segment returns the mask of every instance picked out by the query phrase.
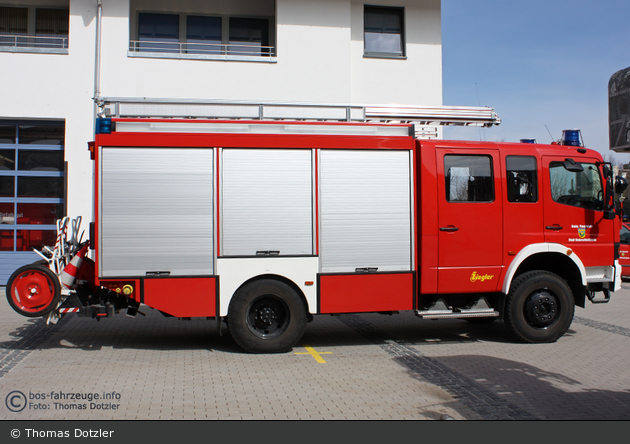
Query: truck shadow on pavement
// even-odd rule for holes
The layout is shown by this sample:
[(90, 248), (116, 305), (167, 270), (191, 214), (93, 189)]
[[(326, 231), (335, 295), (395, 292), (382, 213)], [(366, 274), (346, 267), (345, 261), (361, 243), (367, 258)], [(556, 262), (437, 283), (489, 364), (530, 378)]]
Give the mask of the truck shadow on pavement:
[(630, 390), (617, 391), (597, 389), (562, 374), (542, 369), (526, 363), (484, 355), (455, 355), (438, 357), (416, 356), (416, 360), (406, 358), (402, 356), (393, 358), (401, 365), (406, 368), (411, 376), (419, 380), (432, 383), (442, 388), (459, 400), (461, 406), (450, 405), (456, 410), (476, 412), (472, 419), (496, 419), (525, 420), (532, 419), (555, 420), (628, 420), (630, 416)]
[[(228, 353), (244, 353), (233, 340), (225, 323), (221, 323), (221, 333), (217, 330), (216, 321), (203, 319), (183, 320), (165, 317), (150, 310), (145, 318), (129, 319), (122, 315), (98, 322), (92, 319), (69, 316), (64, 318), (57, 324), (46, 325), (43, 318), (25, 318), (24, 324), (9, 334), (14, 340), (0, 342), (0, 348), (7, 350), (62, 349), (75, 348), (87, 351), (97, 351), (103, 348), (161, 350), (213, 350)], [(407, 318), (401, 323), (379, 315), (361, 315), (384, 332), (385, 336), (411, 344), (465, 343), (482, 341), (493, 342), (511, 342), (502, 323), (474, 324), (459, 320), (437, 321), (424, 321)], [(308, 325), (302, 343), (308, 343), (314, 346), (349, 346), (374, 345), (374, 340), (366, 337), (344, 323), (346, 319), (360, 315), (323, 316), (316, 316), (314, 321)]]

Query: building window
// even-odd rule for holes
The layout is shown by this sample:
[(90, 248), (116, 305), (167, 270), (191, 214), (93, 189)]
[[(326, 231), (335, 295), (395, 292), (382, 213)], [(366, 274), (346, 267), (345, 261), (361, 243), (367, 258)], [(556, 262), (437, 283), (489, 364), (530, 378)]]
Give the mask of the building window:
[(36, 27), (35, 34), (38, 36), (62, 36), (67, 37), (69, 29), (69, 10), (58, 9), (38, 8), (36, 10)]
[(229, 52), (235, 54), (241, 54), (261, 56), (270, 56), (269, 37), (269, 21), (266, 19), (238, 18), (229, 18), (229, 44), (230, 42)]
[(0, 51), (8, 52), (34, 52), (67, 54), (69, 30), (69, 8), (49, 8), (29, 6), (27, 7), (0, 7)]
[(54, 246), (56, 239), (56, 220), (62, 218), (65, 213), (64, 122), (19, 121), (0, 121), (0, 252), (30, 251), (34, 248), (40, 249), (44, 246)]
[(28, 31), (28, 8), (16, 7), (0, 7), (0, 35), (25, 35)]
[(221, 54), (222, 50), (222, 17), (198, 16), (188, 15), (186, 23), (186, 49), (188, 54)]
[(366, 56), (383, 57), (405, 57), (404, 29), (404, 9), (395, 7), (366, 6), (364, 10), (364, 47)]
[(179, 15), (170, 14), (140, 13), (138, 19), (138, 32), (139, 50), (154, 52), (179, 52)]
[(150, 13), (138, 12), (137, 40), (131, 40), (129, 52), (131, 56), (193, 58), (203, 58), (229, 60), (241, 60), (245, 58), (252, 60), (275, 56), (275, 48), (270, 45), (270, 25), (273, 21), (268, 18), (261, 18), (168, 13)]

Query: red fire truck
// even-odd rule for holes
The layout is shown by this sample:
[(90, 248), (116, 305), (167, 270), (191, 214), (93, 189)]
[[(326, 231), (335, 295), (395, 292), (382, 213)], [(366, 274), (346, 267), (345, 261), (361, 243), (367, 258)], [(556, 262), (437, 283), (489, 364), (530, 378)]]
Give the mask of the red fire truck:
[(17, 269), (6, 286), (9, 303), (24, 316), (45, 316), (52, 322), (69, 313), (101, 319), (122, 311), (134, 317), (142, 304), (177, 318), (202, 317), (226, 322), (233, 339), (247, 352), (285, 352), (297, 343), (314, 315), (352, 313), (413, 311), (423, 319), (461, 318), (479, 321), (502, 319), (515, 339), (526, 342), (552, 342), (565, 334), (573, 319), (575, 305), (609, 301), (610, 293), (621, 288), (618, 254), (621, 219), (615, 212), (614, 194), (624, 191), (624, 180), (614, 180), (611, 168), (596, 151), (586, 149), (568, 137), (564, 143), (540, 144), (451, 141), (425, 137), (434, 124), (491, 125), (499, 123), (493, 111), (483, 108), (407, 108), (229, 104), (176, 104), (115, 100), (101, 102), (101, 115), (90, 151), (94, 164), (94, 213), (87, 243), (77, 239), (76, 226), (70, 241), (66, 237), (67, 221), (59, 225), (58, 245), (40, 253), (43, 261)]

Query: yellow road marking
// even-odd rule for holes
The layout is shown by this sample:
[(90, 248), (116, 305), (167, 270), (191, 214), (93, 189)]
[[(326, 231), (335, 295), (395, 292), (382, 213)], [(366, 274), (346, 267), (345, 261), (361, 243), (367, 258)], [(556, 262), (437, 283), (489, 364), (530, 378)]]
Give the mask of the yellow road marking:
[(302, 346), (308, 351), (306, 352), (295, 352), (294, 354), (298, 355), (305, 354), (309, 354), (313, 356), (315, 360), (319, 363), (326, 363), (326, 361), (319, 355), (326, 354), (332, 354), (332, 352), (317, 352), (313, 347), (306, 345)]

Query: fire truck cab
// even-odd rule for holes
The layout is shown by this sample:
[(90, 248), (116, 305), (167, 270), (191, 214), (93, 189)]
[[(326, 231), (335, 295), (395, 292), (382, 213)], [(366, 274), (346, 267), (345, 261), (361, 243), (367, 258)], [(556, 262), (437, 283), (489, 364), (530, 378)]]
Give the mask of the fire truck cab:
[[(498, 124), (498, 117), (486, 109), (449, 109), (449, 116), (421, 109), (342, 108), (338, 122), (323, 118), (307, 106), (308, 117), (295, 118), (295, 107), (272, 106), (252, 108), (270, 118), (237, 117), (184, 119), (188, 105), (171, 106), (160, 115), (144, 116), (149, 104), (112, 101), (105, 104), (90, 151), (94, 162), (94, 220), (90, 228), (90, 255), (75, 265), (80, 275), (62, 290), (45, 268), (16, 270), (6, 289), (10, 304), (25, 316), (45, 315), (53, 322), (68, 310), (99, 319), (123, 310), (133, 317), (142, 304), (178, 318), (203, 317), (226, 323), (234, 340), (247, 352), (284, 352), (296, 345), (313, 315), (328, 314), (413, 311), (424, 319), (461, 318), (476, 321), (502, 319), (515, 339), (526, 342), (553, 342), (563, 335), (572, 323), (575, 304), (584, 308), (586, 299), (605, 303), (620, 286), (618, 255), (620, 220), (614, 209), (614, 184), (611, 170), (598, 153), (578, 146), (456, 141), (424, 139), (427, 121), (488, 125)], [(24, 295), (43, 292), (36, 305)], [(219, 105), (209, 103), (206, 112), (213, 113)], [(616, 193), (625, 185), (619, 181)]]

